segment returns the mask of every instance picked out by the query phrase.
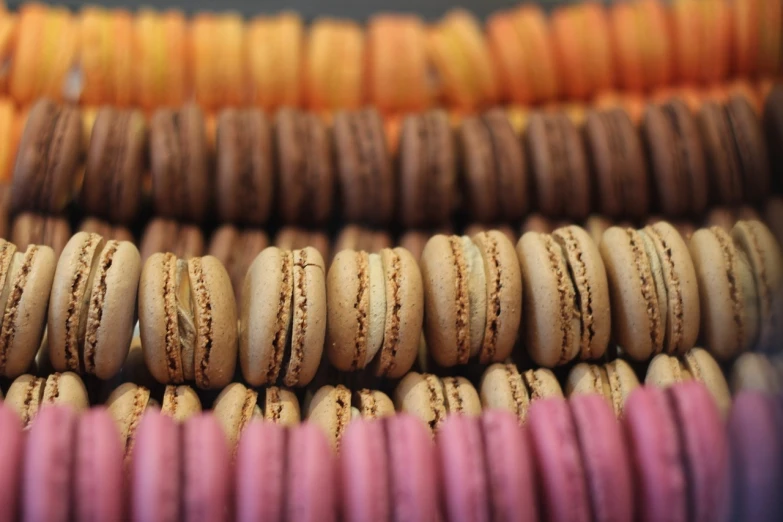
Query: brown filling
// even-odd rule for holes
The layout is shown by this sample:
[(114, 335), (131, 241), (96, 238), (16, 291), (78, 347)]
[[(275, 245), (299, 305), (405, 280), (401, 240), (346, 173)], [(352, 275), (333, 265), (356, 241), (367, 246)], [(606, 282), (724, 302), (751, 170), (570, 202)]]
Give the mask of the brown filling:
[(212, 306), (209, 292), (206, 286), (204, 273), (201, 258), (192, 258), (189, 262), (189, 273), (193, 291), (194, 303), (198, 309), (194, 316), (197, 335), (197, 344), (195, 374), (196, 382), (203, 388), (209, 388), (209, 378), (208, 371), (213, 343), (213, 327)]
[(731, 303), (733, 320), (736, 326), (737, 337), (736, 338), (736, 346), (738, 349), (744, 346), (745, 333), (743, 297), (743, 293), (736, 274), (737, 270), (736, 265), (737, 261), (735, 257), (736, 253), (734, 245), (724, 230), (719, 227), (712, 227), (711, 230), (721, 250), (725, 265), (725, 269)]
[(380, 375), (385, 376), (395, 365), (397, 352), (399, 347), (400, 331), (401, 320), (400, 313), (402, 306), (401, 298), (400, 294), (401, 290), (401, 261), (400, 257), (397, 253), (390, 249), (388, 252), (391, 259), (390, 267), (390, 271), (385, 273), (386, 279), (386, 298), (387, 302), (386, 319), (387, 323), (383, 343), (381, 354), (381, 362)]
[[(38, 251), (38, 247), (33, 245), (28, 248), (25, 254), (20, 267), (15, 277), (7, 300), (5, 304), (5, 310), (0, 331), (0, 373), (4, 372), (7, 361), (8, 351), (14, 339), (16, 331), (16, 322), (20, 306), (20, 302), (24, 293), (24, 289), (27, 284), (34, 260), (35, 256)], [(10, 277), (14, 275), (10, 273), (5, 277)]]
[(280, 370), (285, 353), (288, 333), (286, 324), (289, 320), (293, 281), (292, 256), (290, 252), (283, 252), (281, 269), (282, 279), (280, 285), (279, 301), (275, 324), (275, 334), (273, 338), (273, 353), (267, 369), (266, 382), (273, 383), (277, 381)]
[(641, 240), (635, 230), (628, 228), (626, 230), (630, 246), (633, 254), (633, 258), (637, 273), (641, 280), (641, 294), (646, 306), (646, 312), (648, 319), (648, 324), (650, 331), (650, 338), (655, 352), (662, 343), (660, 337), (660, 312), (657, 305), (657, 299), (655, 292), (653, 278), (650, 272), (649, 262), (641, 244)]
[(94, 373), (96, 352), (98, 338), (97, 334), (102, 320), (107, 289), (107, 280), (108, 271), (111, 267), (113, 263), (113, 257), (117, 250), (119, 245), (118, 241), (109, 241), (100, 255), (100, 259), (96, 275), (95, 276), (98, 280), (97, 286), (93, 284), (93, 290), (90, 297), (90, 302), (87, 320), (84, 348), (84, 366), (87, 373)]
[(455, 236), (448, 237), (448, 240), (455, 265), (456, 309), (456, 322), (455, 329), (457, 345), (457, 364), (466, 364), (470, 355), (469, 314), (469, 300), (467, 274), (467, 268), (460, 239)]
[(364, 361), (366, 350), (368, 331), (369, 326), (367, 317), (369, 296), (369, 265), (368, 255), (364, 252), (360, 252), (357, 259), (358, 269), (358, 285), (357, 296), (354, 304), (357, 320), (357, 333), (354, 346), (354, 355), (351, 365), (351, 370), (354, 371), (364, 366)]

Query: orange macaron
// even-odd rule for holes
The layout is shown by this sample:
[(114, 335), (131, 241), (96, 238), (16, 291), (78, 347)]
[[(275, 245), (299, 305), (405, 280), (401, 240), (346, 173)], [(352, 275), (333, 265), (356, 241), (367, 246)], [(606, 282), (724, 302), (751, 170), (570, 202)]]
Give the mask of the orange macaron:
[(291, 12), (283, 12), (273, 16), (259, 16), (250, 21), (247, 30), (247, 63), (250, 87), (249, 102), (269, 110), (284, 106), (299, 106), (301, 102), (304, 41), (304, 30), (302, 20), (298, 14)]
[(189, 85), (186, 66), (187, 26), (184, 14), (179, 11), (158, 12), (150, 9), (139, 10), (134, 18), (133, 56), (134, 101), (144, 109), (151, 110), (161, 106), (179, 106), (190, 94), (185, 87)]
[(309, 108), (318, 111), (344, 108), (355, 109), (364, 104), (364, 37), (363, 28), (353, 21), (323, 18), (315, 21), (310, 28), (305, 61), (304, 90), (305, 101)]
[(227, 13), (222, 15), (201, 14), (194, 17), (189, 24), (189, 38), (190, 64), (192, 68), (193, 88), (196, 101), (207, 111), (225, 107), (242, 105), (246, 102), (247, 84), (244, 61), (246, 44), (244, 22), (241, 16), (235, 13)]

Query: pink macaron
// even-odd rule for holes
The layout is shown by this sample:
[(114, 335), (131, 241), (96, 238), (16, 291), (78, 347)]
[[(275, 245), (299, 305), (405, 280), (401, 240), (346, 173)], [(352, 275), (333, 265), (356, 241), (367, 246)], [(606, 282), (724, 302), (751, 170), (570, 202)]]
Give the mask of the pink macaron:
[(131, 464), (130, 476), (131, 498), (131, 520), (139, 522), (178, 522), (182, 517), (180, 510), (182, 487), (181, 474), (182, 458), (179, 427), (171, 417), (164, 416), (156, 411), (152, 410), (145, 413), (136, 432), (136, 439)]
[(255, 420), (246, 427), (239, 441), (237, 448), (235, 468), (235, 514), (237, 522), (275, 522), (283, 520), (284, 508), (283, 504), (285, 481), (287, 434), (287, 429), (277, 424)]
[(202, 414), (188, 419), (182, 428), (183, 469), (182, 512), (183, 520), (187, 522), (207, 521), (214, 522), (226, 522), (229, 518), (229, 502), (232, 483), (230, 469), (231, 457), (225, 435), (220, 425), (212, 414)]
[(19, 503), (20, 479), (22, 472), (23, 439), (22, 424), (16, 412), (0, 403), (0, 467), (3, 471), (0, 475), (0, 522), (13, 522), (17, 520)]
[(337, 462), (331, 446), (320, 428), (311, 423), (305, 423), (290, 429), (288, 435), (287, 462), (287, 475), (285, 483), (285, 506), (286, 520), (290, 522), (333, 522), (337, 520)]

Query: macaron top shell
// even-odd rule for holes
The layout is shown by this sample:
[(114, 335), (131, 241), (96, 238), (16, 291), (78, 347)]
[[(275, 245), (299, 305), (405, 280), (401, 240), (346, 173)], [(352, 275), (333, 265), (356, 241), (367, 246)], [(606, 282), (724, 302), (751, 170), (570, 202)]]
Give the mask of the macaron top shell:
[(106, 409), (94, 408), (81, 415), (78, 421), (74, 462), (75, 466), (74, 477), (74, 511), (76, 520), (90, 520), (121, 521), (124, 513), (123, 485), (124, 481), (123, 452), (119, 433), (113, 419)]
[(214, 416), (203, 414), (187, 420), (182, 429), (183, 483), (182, 487), (183, 521), (193, 521), (208, 520), (217, 522), (229, 520), (229, 502), (232, 482), (230, 478), (230, 451), (224, 434)]
[(140, 522), (145, 521), (175, 522), (182, 519), (181, 506), (181, 497), (183, 486), (180, 473), (172, 471), (180, 470), (183, 462), (179, 428), (173, 419), (163, 416), (156, 412), (148, 412), (143, 418), (139, 426), (135, 448), (130, 467), (130, 499), (131, 520)]
[(286, 500), (285, 510), (287, 520), (306, 522), (335, 522), (338, 517), (338, 507), (336, 485), (338, 481), (337, 461), (326, 438), (317, 427), (309, 423), (305, 423), (290, 430), (287, 451), (287, 478), (285, 482)]
[(342, 440), (348, 450), (341, 451), (339, 457), (340, 483), (342, 511), (346, 522), (358, 522), (367, 520), (388, 521), (392, 512), (392, 503), (396, 501), (390, 494), (391, 489), (389, 469), (391, 463), (387, 457), (384, 429), (382, 423), (357, 421), (348, 426)]
[(236, 520), (241, 522), (260, 521), (274, 521), (283, 520), (284, 507), (283, 502), (286, 485), (285, 481), (288, 431), (278, 425), (254, 420), (248, 425), (238, 445), (235, 464), (235, 510)]

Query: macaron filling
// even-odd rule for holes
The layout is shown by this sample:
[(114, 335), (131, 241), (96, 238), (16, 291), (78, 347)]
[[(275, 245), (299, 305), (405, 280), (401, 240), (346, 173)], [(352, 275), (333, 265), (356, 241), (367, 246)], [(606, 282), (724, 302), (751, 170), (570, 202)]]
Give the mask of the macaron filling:
[(6, 249), (7, 254), (2, 291), (0, 295), (0, 303), (3, 307), (2, 326), (0, 330), (0, 374), (4, 373), (8, 357), (8, 353), (14, 341), (15, 330), (14, 326), (20, 309), (20, 303), (38, 250), (37, 246), (31, 245), (24, 254), (15, 251), (15, 247)]
[(467, 235), (460, 238), (465, 268), (464, 276), (466, 280), (468, 303), (467, 309), (469, 321), (468, 326), (471, 358), (479, 355), (481, 350), (486, 326), (487, 312), (487, 283), (482, 254), (477, 245)]

